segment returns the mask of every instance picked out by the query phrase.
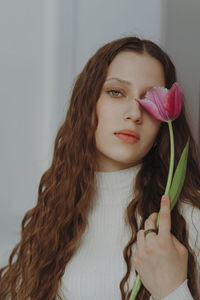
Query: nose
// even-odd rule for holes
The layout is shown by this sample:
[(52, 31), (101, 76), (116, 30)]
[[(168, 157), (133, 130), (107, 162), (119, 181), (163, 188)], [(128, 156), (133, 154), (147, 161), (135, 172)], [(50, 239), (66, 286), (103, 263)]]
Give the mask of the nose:
[(142, 122), (142, 110), (141, 106), (138, 101), (135, 100), (135, 97), (133, 100), (132, 98), (130, 102), (129, 100), (129, 103), (126, 108), (126, 111), (124, 113), (124, 119), (130, 119), (136, 123), (139, 124), (143, 123)]

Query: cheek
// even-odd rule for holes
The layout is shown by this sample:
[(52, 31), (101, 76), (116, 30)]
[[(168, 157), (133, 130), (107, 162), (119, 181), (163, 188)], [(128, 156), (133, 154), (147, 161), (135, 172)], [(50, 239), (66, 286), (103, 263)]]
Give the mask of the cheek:
[(112, 142), (112, 134), (119, 128), (116, 126), (116, 122), (114, 119), (115, 115), (107, 109), (103, 109), (99, 110), (97, 115), (98, 117), (98, 122), (95, 134), (96, 145), (98, 150), (102, 150), (107, 144), (108, 146), (111, 140)]
[(149, 142), (153, 144), (156, 137), (159, 131), (161, 126), (161, 122), (158, 121), (154, 119), (150, 118), (151, 119), (148, 119), (145, 125), (146, 125), (145, 128), (145, 137), (148, 138)]
[(153, 132), (155, 137), (158, 133), (161, 125), (161, 124), (162, 123), (156, 120), (153, 120), (151, 127), (152, 127), (152, 134)]
[(104, 135), (106, 131), (107, 126), (108, 127), (107, 123), (106, 119), (107, 120), (106, 116), (102, 110), (100, 110), (100, 112), (99, 110), (97, 114), (98, 120), (98, 122), (95, 134), (95, 138), (97, 146), (98, 149), (99, 144), (101, 144), (104, 140)]
[(160, 130), (162, 122), (155, 120), (154, 121), (154, 126), (155, 138)]
[(98, 102), (96, 113), (97, 113), (98, 123), (97, 127), (98, 131), (109, 131), (115, 128), (112, 128), (116, 122), (115, 120), (117, 117), (117, 112), (114, 108), (111, 102), (110, 104), (109, 101), (105, 101), (104, 99), (100, 99), (99, 104)]

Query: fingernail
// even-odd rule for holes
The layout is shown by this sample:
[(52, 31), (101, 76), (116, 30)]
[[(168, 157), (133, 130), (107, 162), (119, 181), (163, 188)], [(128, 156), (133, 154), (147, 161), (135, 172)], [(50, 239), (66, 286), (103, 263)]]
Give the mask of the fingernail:
[(163, 195), (162, 198), (163, 201), (169, 200), (168, 199), (167, 195)]

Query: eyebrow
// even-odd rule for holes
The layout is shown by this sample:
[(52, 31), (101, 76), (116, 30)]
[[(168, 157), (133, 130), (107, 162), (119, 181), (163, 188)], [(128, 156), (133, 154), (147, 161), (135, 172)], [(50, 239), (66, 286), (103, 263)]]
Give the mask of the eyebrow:
[[(131, 82), (121, 79), (120, 78), (112, 77), (113, 78), (108, 78), (105, 82), (105, 83), (109, 81), (117, 81), (124, 84), (129, 85), (131, 85)], [(156, 87), (154, 86), (149, 86), (145, 89), (147, 90), (151, 90), (149, 89)]]
[(131, 85), (131, 82), (118, 78), (112, 77), (113, 78), (109, 78), (104, 82), (110, 81), (114, 81), (112, 80), (117, 81), (119, 82), (122, 83), (129, 85)]

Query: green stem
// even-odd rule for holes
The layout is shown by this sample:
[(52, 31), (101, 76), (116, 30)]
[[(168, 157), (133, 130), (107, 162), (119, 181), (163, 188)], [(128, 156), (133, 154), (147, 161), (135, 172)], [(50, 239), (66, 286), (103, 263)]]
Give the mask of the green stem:
[[(167, 195), (169, 194), (169, 192), (171, 185), (173, 177), (174, 163), (174, 154), (175, 150), (174, 141), (174, 136), (173, 132), (172, 121), (168, 121), (168, 125), (170, 137), (170, 163), (169, 167), (168, 176), (167, 182), (164, 194)], [(156, 226), (158, 229), (160, 214), (160, 212), (159, 211), (157, 218)]]
[(139, 274), (138, 276), (137, 274), (136, 281), (135, 279), (133, 287), (129, 300), (134, 300), (136, 297), (139, 291), (142, 284), (140, 278)]
[[(168, 174), (167, 185), (166, 183), (165, 193), (163, 194), (168, 195), (169, 193), (169, 192), (171, 185), (173, 176), (174, 164), (174, 153), (175, 149), (174, 144), (174, 137), (173, 132), (172, 121), (168, 121), (169, 132), (170, 136), (170, 164)], [(141, 281), (140, 277), (138, 274), (134, 283), (133, 288), (129, 300), (135, 300), (138, 293), (142, 284)], [(159, 211), (157, 218), (157, 222), (156, 225), (158, 229), (160, 213)]]
[(172, 122), (170, 121), (168, 121), (168, 124), (170, 136), (170, 165), (169, 169), (167, 182), (165, 190), (165, 193), (163, 194), (168, 195), (169, 193), (169, 188), (170, 190), (173, 175), (174, 163), (174, 137), (173, 133)]

